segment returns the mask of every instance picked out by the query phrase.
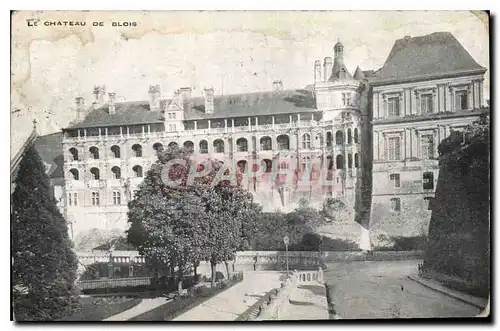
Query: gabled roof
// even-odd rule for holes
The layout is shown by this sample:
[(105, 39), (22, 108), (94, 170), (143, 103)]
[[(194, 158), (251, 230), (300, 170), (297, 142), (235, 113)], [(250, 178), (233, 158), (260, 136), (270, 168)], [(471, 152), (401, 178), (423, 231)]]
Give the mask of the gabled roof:
[(55, 133), (43, 136), (39, 136), (36, 140), (34, 144), (37, 151), (40, 156), (46, 167), (48, 177), (51, 179), (62, 178), (64, 177), (64, 173), (63, 169), (64, 161), (62, 150), (62, 144), (63, 136), (62, 132)]
[(416, 37), (406, 37), (396, 41), (385, 63), (381, 69), (377, 71), (375, 78), (371, 82), (375, 84), (382, 83), (399, 82), (445, 76), (461, 73), (486, 72), (485, 68), (479, 65), (452, 34), (448, 32), (437, 32), (428, 35)]
[[(185, 120), (194, 120), (224, 118), (269, 115), (273, 114), (277, 115), (282, 114), (305, 112), (316, 112), (311, 88), (304, 89), (260, 92), (218, 96), (214, 96), (214, 112), (209, 114), (204, 112), (205, 106), (203, 97), (190, 98), (190, 106), (185, 112)], [(108, 105), (105, 105), (95, 110), (91, 110), (84, 120), (66, 129), (112, 126), (142, 124), (163, 123), (162, 114), (158, 111), (149, 111), (149, 105), (148, 101), (137, 101), (139, 102), (116, 103), (114, 114), (108, 114)]]

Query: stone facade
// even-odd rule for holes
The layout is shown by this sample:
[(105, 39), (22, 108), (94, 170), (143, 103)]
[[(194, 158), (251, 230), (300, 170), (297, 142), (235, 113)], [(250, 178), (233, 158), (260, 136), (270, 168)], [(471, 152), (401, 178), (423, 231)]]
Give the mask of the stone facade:
[[(296, 207), (300, 198), (307, 198), (315, 206), (320, 206), (326, 197), (337, 197), (348, 205), (350, 221), (358, 229), (361, 249), (370, 249), (370, 240), (377, 244), (378, 235), (411, 235), (425, 233), (430, 215), (427, 205), (434, 195), (435, 183), (438, 177), (437, 144), (453, 130), (458, 130), (475, 119), (483, 103), (482, 77), (485, 71), (471, 58), (477, 67), (473, 70), (466, 66), (461, 70), (432, 76), (387, 78), (387, 68), (398, 55), (397, 50), (405, 50), (414, 38), (405, 39), (404, 43), (398, 40), (384, 67), (377, 71), (361, 71), (358, 67), (352, 76), (344, 64), (344, 47), (339, 41), (334, 47), (334, 58), (314, 61), (314, 83), (303, 89), (284, 90), (282, 81), (274, 81), (272, 91), (222, 96), (214, 95), (214, 89), (205, 89), (202, 97), (192, 97), (190, 88), (182, 88), (176, 91), (171, 99), (164, 99), (158, 85), (149, 86), (149, 101), (114, 104), (115, 94), (110, 92), (108, 102), (104, 103), (105, 86), (95, 88), (96, 99), (85, 115), (82, 97), (77, 99), (78, 122), (64, 130), (63, 148), (64, 158), (65, 198), (64, 211), (73, 228), (74, 238), (91, 229), (125, 229), (127, 225), (127, 203), (156, 157), (156, 151), (173, 144), (191, 149), (196, 157), (210, 157), (233, 163), (242, 169), (248, 169), (254, 162), (261, 165), (262, 175), (244, 184), (266, 211), (289, 211)], [(455, 40), (451, 35), (442, 33), (431, 38), (430, 44), (436, 39)], [(312, 180), (301, 186), (302, 179), (309, 176)], [(451, 47), (446, 52), (458, 52)]]

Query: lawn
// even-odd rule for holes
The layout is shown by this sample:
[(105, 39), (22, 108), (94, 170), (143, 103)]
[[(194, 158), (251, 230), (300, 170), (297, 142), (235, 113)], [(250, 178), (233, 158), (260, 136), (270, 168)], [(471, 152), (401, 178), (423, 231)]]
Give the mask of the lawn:
[(241, 282), (241, 278), (240, 280), (221, 282), (216, 284), (218, 285), (212, 288), (207, 285), (198, 286), (189, 292), (188, 296), (175, 298), (167, 303), (145, 313), (137, 316), (128, 321), (170, 321), (191, 309), (199, 305), (225, 290)]
[(100, 321), (129, 309), (139, 304), (143, 300), (139, 298), (133, 298), (111, 296), (107, 297), (80, 297), (80, 306), (72, 315), (60, 320), (63, 321)]

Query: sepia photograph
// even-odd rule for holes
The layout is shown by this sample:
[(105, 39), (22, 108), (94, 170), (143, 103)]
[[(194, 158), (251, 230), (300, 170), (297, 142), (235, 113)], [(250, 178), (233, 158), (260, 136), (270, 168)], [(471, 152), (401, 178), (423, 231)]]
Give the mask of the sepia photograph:
[(205, 321), (209, 322), (326, 321), (333, 324), (347, 321), (420, 319), (490, 321), (491, 276), (490, 67), (490, 11), (339, 11), (263, 11), (10, 11), (10, 271), (11, 322), (152, 322)]

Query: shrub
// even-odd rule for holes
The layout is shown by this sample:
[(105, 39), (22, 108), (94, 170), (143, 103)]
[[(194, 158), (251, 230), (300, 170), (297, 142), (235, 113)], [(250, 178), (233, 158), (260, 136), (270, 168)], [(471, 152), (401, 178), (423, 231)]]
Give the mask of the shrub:
[(223, 279), (225, 278), (223, 273), (219, 271), (216, 271), (216, 275), (215, 280), (216, 282), (221, 280), (225, 280)]

